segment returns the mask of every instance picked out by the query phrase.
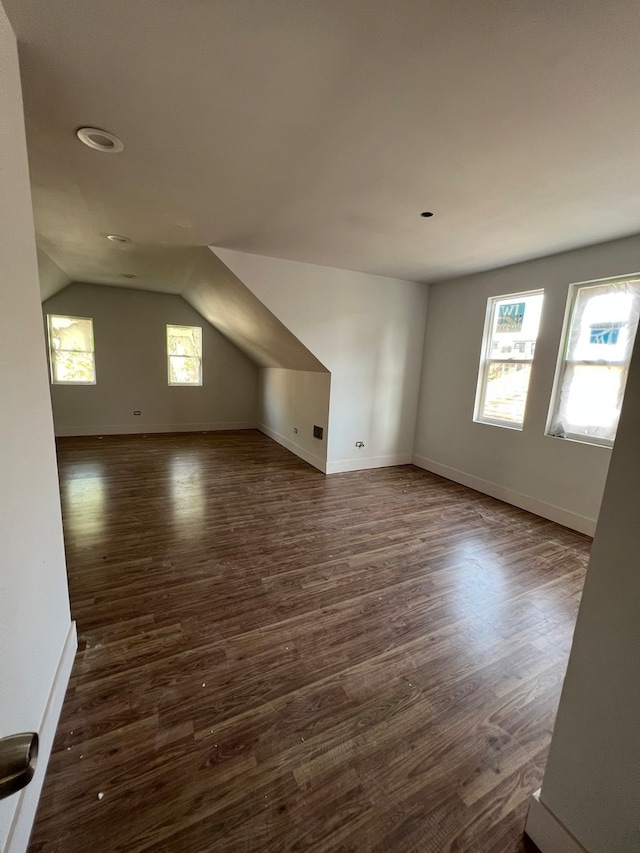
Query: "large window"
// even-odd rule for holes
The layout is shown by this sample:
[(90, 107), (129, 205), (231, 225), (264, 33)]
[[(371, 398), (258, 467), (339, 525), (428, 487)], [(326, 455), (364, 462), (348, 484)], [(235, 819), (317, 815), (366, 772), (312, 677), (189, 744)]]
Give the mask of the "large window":
[(177, 385), (185, 385), (198, 386), (202, 385), (202, 327), (167, 325), (168, 384), (172, 386)]
[(55, 315), (47, 315), (51, 378), (52, 384), (95, 384), (96, 380), (94, 349), (93, 322), (91, 318), (83, 318)]
[(488, 302), (476, 398), (474, 419), (479, 422), (516, 429), (522, 429), (529, 383), (543, 301), (543, 291), (537, 291), (489, 298)]
[(565, 331), (562, 354), (556, 380), (556, 389), (547, 431), (549, 435), (611, 446), (615, 438), (626, 383), (628, 368), (640, 314), (640, 278), (633, 277), (572, 286), (569, 298), (570, 318)]

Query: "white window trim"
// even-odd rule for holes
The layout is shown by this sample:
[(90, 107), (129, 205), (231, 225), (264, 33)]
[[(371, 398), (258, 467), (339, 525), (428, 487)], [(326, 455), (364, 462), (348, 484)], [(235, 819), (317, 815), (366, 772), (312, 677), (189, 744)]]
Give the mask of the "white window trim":
[[(640, 272), (624, 275), (569, 283), (559, 349), (554, 375), (554, 381), (545, 429), (545, 437), (561, 441), (570, 441), (605, 448), (611, 450), (615, 441), (577, 433), (567, 432), (563, 435), (557, 435), (552, 432), (559, 403), (559, 399), (564, 379), (567, 364), (599, 364), (597, 360), (575, 360), (569, 361), (566, 357), (569, 345), (569, 334), (575, 305), (579, 289), (587, 287), (595, 287), (610, 284), (621, 284), (626, 282), (640, 280)], [(614, 366), (621, 365), (629, 366), (628, 362), (612, 361), (606, 363)]]
[[(89, 386), (97, 384), (97, 374), (95, 354), (95, 342), (94, 335), (93, 318), (87, 317), (80, 317), (73, 315), (52, 313), (47, 315), (47, 338), (51, 384), (55, 385), (78, 386)], [(89, 321), (91, 329), (91, 344), (92, 348), (90, 351), (80, 350), (67, 350), (61, 349), (55, 351), (57, 352), (81, 352), (91, 356), (93, 367), (93, 380), (88, 381), (74, 380), (61, 380), (56, 378), (53, 354), (52, 338), (53, 332), (50, 320), (54, 317), (59, 317), (71, 320), (76, 320)]]
[[(200, 326), (175, 323), (167, 323), (165, 329), (165, 346), (167, 358), (167, 378), (169, 387), (203, 387), (203, 328)], [(199, 356), (192, 356), (198, 358), (199, 364), (199, 376), (197, 382), (171, 382), (171, 359), (185, 357), (173, 355), (169, 353), (169, 328), (188, 329), (190, 330), (195, 329), (200, 329), (200, 340), (201, 352)]]
[(533, 290), (514, 293), (502, 294), (488, 297), (487, 301), (477, 382), (473, 417), (473, 421), (480, 424), (499, 427), (520, 432), (524, 429), (524, 419), (526, 415), (526, 404), (522, 423), (515, 423), (504, 420), (483, 416), (482, 412), (484, 408), (489, 368), (493, 364), (529, 364), (532, 368), (534, 357), (527, 359), (520, 359), (491, 358), (489, 351), (491, 344), (491, 334), (495, 309), (498, 301), (517, 299), (523, 297), (539, 295), (544, 296), (544, 290), (539, 288)]

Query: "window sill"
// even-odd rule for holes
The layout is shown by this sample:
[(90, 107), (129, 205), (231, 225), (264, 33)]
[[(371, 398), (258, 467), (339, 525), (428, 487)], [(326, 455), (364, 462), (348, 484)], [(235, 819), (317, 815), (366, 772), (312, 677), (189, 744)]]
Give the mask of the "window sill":
[(519, 432), (523, 432), (523, 424), (516, 424), (494, 420), (474, 418), (473, 422), (478, 424), (501, 428)]
[(610, 442), (602, 440), (600, 441), (594, 438), (575, 435), (567, 435), (563, 436), (555, 435), (545, 431), (545, 438), (550, 438), (561, 441), (568, 441), (574, 443), (586, 445), (593, 447), (597, 447), (602, 449), (611, 451), (613, 448), (613, 442)]

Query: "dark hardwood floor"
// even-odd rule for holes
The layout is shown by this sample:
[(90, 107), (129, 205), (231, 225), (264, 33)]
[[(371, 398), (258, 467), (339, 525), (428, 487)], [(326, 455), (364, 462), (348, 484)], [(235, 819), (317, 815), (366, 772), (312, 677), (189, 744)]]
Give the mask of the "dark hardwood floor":
[(163, 851), (263, 853), (317, 851), (516, 853), (526, 849), (522, 837), (528, 795), (540, 785), (591, 543), (588, 538), (410, 466), (325, 477), (259, 433), (249, 432), (62, 439), (58, 448), (71, 600), (80, 643), (29, 850), (80, 853)]

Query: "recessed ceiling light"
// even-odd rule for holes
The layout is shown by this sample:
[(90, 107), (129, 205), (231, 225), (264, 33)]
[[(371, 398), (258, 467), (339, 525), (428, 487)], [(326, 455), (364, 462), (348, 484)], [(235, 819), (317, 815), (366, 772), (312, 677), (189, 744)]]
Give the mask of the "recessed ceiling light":
[(134, 274), (128, 273), (122, 273), (121, 276), (127, 279), (136, 279), (138, 276)]
[(434, 215), (433, 212), (427, 211), (425, 211), (420, 214), (422, 216), (420, 217), (428, 218), (433, 216)]
[(81, 127), (76, 132), (77, 137), (86, 145), (91, 148), (106, 153), (116, 153), (121, 152), (124, 148), (124, 144), (120, 139), (110, 132), (94, 127)]
[(130, 238), (124, 236), (113, 234), (108, 234), (105, 238), (113, 242), (122, 243), (127, 243), (131, 242)]

